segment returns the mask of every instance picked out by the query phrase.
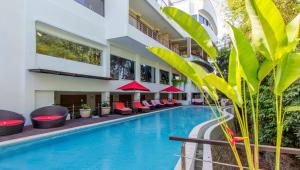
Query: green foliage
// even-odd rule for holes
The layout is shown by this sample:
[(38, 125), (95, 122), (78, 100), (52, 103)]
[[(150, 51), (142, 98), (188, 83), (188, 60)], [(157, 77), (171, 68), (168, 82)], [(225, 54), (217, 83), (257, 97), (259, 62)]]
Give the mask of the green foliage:
[(300, 61), (300, 53), (291, 53), (285, 57), (284, 58), (280, 63), (278, 67), (277, 78), (275, 82), (275, 93), (278, 94), (278, 95), (283, 93), (292, 83), (300, 78), (300, 69), (299, 65)]
[(109, 103), (107, 102), (103, 102), (101, 105), (101, 107), (109, 107)]
[(91, 106), (87, 104), (82, 104), (81, 107), (81, 109), (91, 109)]
[[(218, 100), (213, 96), (217, 90), (221, 92), (233, 101), (236, 117), (238, 121), (244, 143), (249, 169), (259, 169), (259, 124), (265, 121), (261, 119), (266, 118), (266, 135), (271, 139), (276, 135), (276, 170), (280, 170), (280, 147), (282, 143), (282, 133), (289, 130), (288, 124), (294, 123), (295, 119), (290, 119), (289, 112), (284, 112), (286, 106), (297, 106), (293, 102), (298, 101), (299, 93), (299, 87), (294, 88), (291, 84), (298, 80), (300, 76), (299, 64), (300, 62), (300, 55), (294, 51), (298, 37), (298, 31), (292, 30), (299, 27), (300, 20), (296, 18), (291, 24), (286, 25), (279, 11), (276, 7), (272, 0), (245, 0), (252, 27), (252, 42), (249, 41), (241, 30), (229, 24), (231, 31), (231, 40), (233, 45), (229, 60), (228, 77), (228, 82), (224, 79), (223, 75), (208, 74), (199, 66), (194, 66), (176, 54), (164, 48), (148, 47), (148, 50), (162, 59), (189, 78), (198, 86), (200, 90), (204, 89), (212, 98), (217, 106), (219, 106)], [(162, 10), (169, 17), (176, 22), (195, 39), (202, 48), (206, 49), (210, 48), (207, 34), (200, 24), (196, 22), (193, 18), (184, 12), (172, 7), (167, 7)], [(250, 142), (249, 123), (249, 115), (251, 115), (253, 126), (253, 130), (254, 150), (251, 149)], [(227, 139), (232, 142), (232, 137), (228, 131), (226, 122), (220, 125)], [(235, 147), (235, 145), (230, 145), (233, 151), (239, 167), (242, 167), (240, 159)], [(274, 74), (264, 81), (265, 77), (269, 75), (273, 69)], [(216, 68), (220, 70), (218, 64), (214, 61)], [(260, 116), (261, 108), (265, 114)], [(260, 132), (261, 138), (264, 138), (264, 134)], [(259, 62), (258, 56), (260, 56), (262, 63)], [(285, 93), (287, 88), (290, 88), (288, 93)], [(221, 108), (218, 107), (218, 111), (222, 113)], [(259, 96), (259, 88), (262, 92)], [(299, 134), (298, 131), (292, 134)], [(204, 33), (205, 36), (200, 36)], [(275, 143), (275, 141), (268, 141)]]
[(222, 72), (223, 75), (226, 80), (228, 79), (228, 76), (229, 72), (228, 74), (229, 61), (230, 51), (231, 51), (230, 49), (225, 47), (225, 48), (220, 49), (218, 55), (216, 62)]
[(257, 78), (257, 75), (259, 67), (259, 63), (256, 57), (256, 55), (250, 43), (245, 37), (242, 32), (233, 26), (231, 25), (230, 27), (232, 32), (231, 37), (236, 54), (238, 62), (240, 66), (240, 69), (242, 77), (247, 81), (250, 88), (254, 93), (256, 93), (258, 89), (259, 82)]
[(76, 43), (66, 40), (38, 31), (36, 35), (36, 49), (37, 53), (55, 57), (64, 58), (70, 60), (82, 62), (90, 64), (99, 65), (101, 65), (101, 58), (102, 52), (101, 50), (90, 47)]
[[(272, 92), (273, 91), (272, 87), (275, 85), (273, 83), (274, 81), (272, 76), (268, 76), (263, 82), (260, 89), (261, 94), (259, 99), (260, 101), (259, 125), (260, 125), (259, 131), (260, 131), (259, 139), (260, 143), (265, 144), (271, 144), (275, 145), (276, 137), (276, 117), (275, 102), (274, 104), (275, 97)], [(287, 112), (285, 116), (283, 136), (283, 146), (300, 148), (300, 112), (298, 111), (296, 112)], [(283, 106), (286, 107), (291, 106), (295, 106), (300, 104), (300, 81), (296, 81), (292, 86), (288, 88), (284, 95), (283, 100)]]

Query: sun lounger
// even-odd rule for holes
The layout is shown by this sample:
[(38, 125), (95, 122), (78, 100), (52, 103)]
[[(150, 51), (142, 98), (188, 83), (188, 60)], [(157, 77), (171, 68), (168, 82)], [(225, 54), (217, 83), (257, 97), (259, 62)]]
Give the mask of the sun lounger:
[(163, 99), (162, 101), (164, 105), (168, 106), (169, 107), (175, 106), (174, 105), (174, 103), (170, 102), (166, 99)]
[(133, 108), (137, 109), (142, 112), (149, 112), (150, 111), (150, 107), (146, 106), (144, 106), (138, 101), (134, 102), (133, 103)]
[(143, 105), (149, 107), (152, 111), (155, 107), (155, 106), (151, 104), (150, 104), (145, 100), (143, 101), (142, 102)]
[(175, 106), (182, 106), (182, 103), (180, 103), (175, 99), (173, 99), (172, 102), (173, 102)]
[(199, 98), (201, 99), (192, 99), (192, 104), (195, 105), (203, 105), (204, 103), (203, 99)]
[(166, 106), (162, 104), (161, 104), (159, 100), (151, 100), (151, 104), (156, 107), (158, 108), (162, 108)]
[(119, 114), (131, 114), (132, 113), (132, 109), (125, 107), (124, 103), (122, 102), (116, 102), (115, 105), (115, 112)]

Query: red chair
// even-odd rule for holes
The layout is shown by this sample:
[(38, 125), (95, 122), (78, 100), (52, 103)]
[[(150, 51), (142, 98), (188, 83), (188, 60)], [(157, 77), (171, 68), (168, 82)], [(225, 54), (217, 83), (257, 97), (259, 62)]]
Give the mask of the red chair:
[(131, 114), (132, 113), (132, 109), (125, 107), (124, 103), (122, 102), (116, 102), (115, 105), (115, 112), (119, 114)]
[(171, 101), (175, 104), (174, 105), (178, 106), (182, 106), (182, 103), (180, 103), (175, 99), (174, 99)]
[(150, 107), (144, 106), (139, 102), (137, 101), (135, 102), (133, 102), (133, 108), (137, 109), (142, 112), (149, 112), (150, 111)]
[(175, 106), (174, 105), (174, 103), (170, 102), (166, 99), (163, 99), (162, 101), (164, 105), (168, 106), (169, 107)]

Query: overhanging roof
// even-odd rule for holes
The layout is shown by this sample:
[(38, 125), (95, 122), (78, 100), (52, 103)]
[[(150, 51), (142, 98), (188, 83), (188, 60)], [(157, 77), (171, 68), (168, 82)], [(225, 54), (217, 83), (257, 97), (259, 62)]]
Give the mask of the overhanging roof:
[(110, 80), (113, 78), (108, 77), (104, 77), (96, 76), (81, 74), (66, 72), (52, 70), (44, 69), (29, 69), (30, 72), (39, 73), (49, 74), (58, 75), (73, 77), (87, 78), (91, 79), (106, 80)]

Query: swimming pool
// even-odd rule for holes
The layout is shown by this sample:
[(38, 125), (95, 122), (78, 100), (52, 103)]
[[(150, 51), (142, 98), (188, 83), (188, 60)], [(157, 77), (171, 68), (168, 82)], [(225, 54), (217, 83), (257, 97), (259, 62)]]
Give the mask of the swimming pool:
[(99, 126), (61, 135), (46, 138), (6, 147), (0, 147), (0, 170), (10, 169), (17, 170), (77, 170), (168, 170), (174, 168), (178, 159), (175, 155), (180, 153), (180, 143), (168, 140), (168, 136), (188, 136), (189, 132), (198, 124), (211, 119), (212, 115), (208, 107), (181, 107), (174, 109), (166, 110), (128, 120)]

